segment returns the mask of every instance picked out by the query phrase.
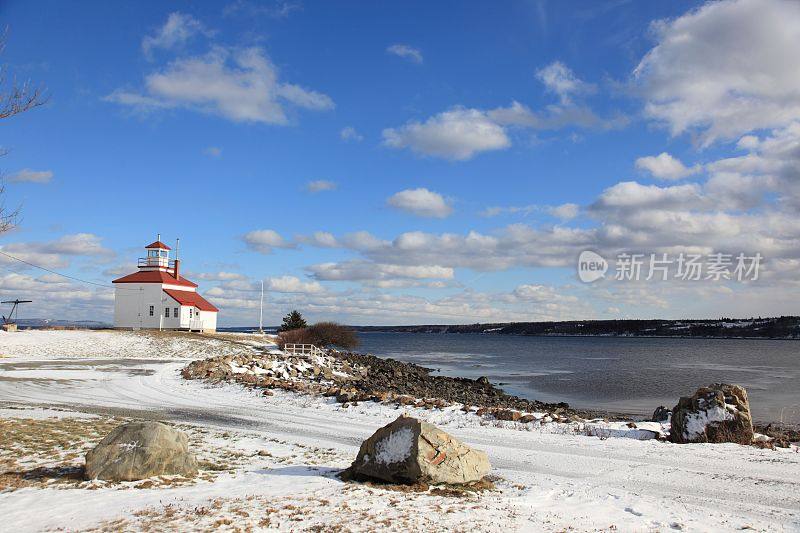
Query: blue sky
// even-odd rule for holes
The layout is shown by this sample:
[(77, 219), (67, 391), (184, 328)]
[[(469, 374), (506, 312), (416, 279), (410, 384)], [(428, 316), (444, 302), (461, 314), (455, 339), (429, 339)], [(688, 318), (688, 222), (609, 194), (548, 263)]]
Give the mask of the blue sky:
[[(12, 74), (44, 84), (51, 98), (45, 106), (3, 121), (0, 142), (9, 152), (0, 162), (6, 181), (6, 206), (22, 205), (23, 216), (16, 230), (0, 236), (3, 251), (56, 271), (102, 284), (125, 272), (159, 231), (168, 244), (180, 237), (184, 266), (221, 310), (222, 325), (250, 324), (258, 317), (255, 289), (263, 278), (268, 286), (268, 323), (296, 306), (312, 318), (367, 324), (648, 317), (716, 317), (795, 313), (793, 272), (798, 259), (798, 175), (793, 169), (800, 116), (796, 57), (800, 8), (791, 2), (742, 0), (707, 4), (700, 2), (465, 2), (217, 2), (125, 3), (3, 2), (0, 21), (9, 28), (2, 60)], [(577, 255), (587, 248), (613, 260), (620, 252), (762, 254), (765, 259), (759, 280), (634, 282), (606, 279), (583, 285), (576, 276)], [(0, 295), (35, 298), (27, 314), (110, 320), (111, 290), (66, 280), (7, 258), (0, 265)]]

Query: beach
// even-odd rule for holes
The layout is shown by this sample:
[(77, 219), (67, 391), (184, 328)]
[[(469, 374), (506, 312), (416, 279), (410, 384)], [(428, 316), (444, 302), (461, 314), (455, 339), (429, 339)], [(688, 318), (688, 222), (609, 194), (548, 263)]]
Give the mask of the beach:
[[(4, 484), (0, 499), (6, 522), (16, 531), (118, 529), (263, 529), (324, 531), (413, 530), (509, 530), (732, 531), (736, 530), (793, 531), (800, 529), (800, 456), (797, 447), (768, 449), (732, 444), (672, 444), (603, 422), (577, 430), (579, 423), (540, 420), (531, 424), (482, 417), (455, 404), (438, 409), (364, 401), (345, 406), (334, 398), (275, 389), (269, 396), (243, 384), (182, 379), (181, 372), (190, 361), (223, 355), (244, 356), (275, 349), (266, 338), (253, 335), (197, 335), (111, 331), (37, 331), (0, 334), (0, 417), (7, 434), (20, 434), (20, 440), (3, 448)], [(400, 491), (374, 485), (344, 482), (335, 475), (351, 464), (362, 440), (403, 413), (428, 421), (475, 448), (488, 452), (494, 490), (453, 496), (434, 491)], [(198, 479), (187, 483), (98, 482), (75, 479), (68, 474), (81, 465), (83, 455), (109, 427), (131, 419), (165, 420), (188, 432), (193, 448), (206, 465)], [(47, 446), (24, 439), (26, 428), (35, 428)]]

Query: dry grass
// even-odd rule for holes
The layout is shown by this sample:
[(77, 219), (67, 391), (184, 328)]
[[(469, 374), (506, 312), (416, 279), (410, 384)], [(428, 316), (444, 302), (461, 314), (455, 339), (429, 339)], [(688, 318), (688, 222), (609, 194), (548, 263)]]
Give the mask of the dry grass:
[(131, 419), (98, 417), (94, 418), (52, 418), (46, 419), (8, 418), (0, 419), (0, 491), (13, 490), (28, 487), (88, 488), (93, 489), (102, 486), (115, 486), (121, 489), (183, 486), (201, 481), (212, 481), (220, 474), (235, 471), (248, 463), (250, 456), (232, 447), (207, 444), (210, 437), (222, 438), (220, 434), (201, 428), (190, 426), (178, 426), (189, 438), (190, 447), (196, 454), (201, 469), (198, 477), (190, 480), (177, 476), (163, 476), (135, 482), (115, 483), (100, 481), (85, 481), (84, 476), (84, 458), (86, 453), (114, 428)]
[[(450, 494), (429, 494), (377, 491), (369, 487), (346, 484), (341, 489), (342, 495), (336, 499), (307, 495), (275, 497), (254, 496), (231, 498), (216, 498), (201, 506), (169, 504), (144, 508), (134, 512), (132, 518), (107, 521), (88, 531), (96, 532), (117, 531), (208, 531), (217, 530), (246, 532), (263, 529), (322, 532), (367, 531), (407, 531), (411, 530), (440, 531), (472, 531), (473, 527), (466, 523), (460, 528), (447, 527), (440, 523), (440, 516), (455, 513), (468, 513), (480, 507), (480, 502), (473, 498), (452, 498)], [(393, 509), (387, 514), (387, 508)]]
[(13, 419), (0, 419), (0, 479), (0, 490), (13, 490), (28, 486), (48, 486), (54, 483), (62, 485), (79, 485), (83, 480), (83, 457), (89, 449), (120, 423), (120, 419), (108, 418), (74, 418), (35, 420), (15, 418)]
[(345, 463), (352, 459), (342, 452), (274, 438), (261, 439), (245, 433), (220, 431), (185, 425), (175, 426), (187, 433), (190, 445), (201, 466), (200, 476), (193, 480), (165, 477), (125, 483), (83, 480), (83, 458), (85, 453), (113, 428), (128, 419), (96, 417), (36, 420), (20, 418), (0, 419), (0, 484), (0, 491), (30, 487), (39, 488), (50, 487), (65, 490), (103, 490), (165, 489), (197, 483), (210, 483), (223, 473), (255, 469), (282, 469), (289, 465), (307, 467), (332, 483), (313, 490), (281, 496), (218, 497), (201, 504), (178, 503), (153, 505), (132, 510), (132, 514), (103, 521), (87, 531), (251, 531), (264, 528), (322, 532), (391, 530), (405, 531), (423, 528), (427, 531), (456, 530), (471, 531), (470, 524), (446, 527), (439, 521), (445, 516), (470, 515), (472, 510), (486, 505), (476, 492), (492, 490), (494, 480), (468, 487), (400, 487), (370, 483), (342, 483), (334, 480), (335, 469), (321, 467)]

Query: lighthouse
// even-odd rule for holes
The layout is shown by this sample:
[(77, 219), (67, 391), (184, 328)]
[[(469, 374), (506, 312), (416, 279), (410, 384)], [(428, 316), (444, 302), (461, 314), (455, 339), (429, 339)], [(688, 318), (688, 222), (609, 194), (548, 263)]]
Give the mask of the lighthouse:
[(197, 285), (180, 274), (181, 263), (177, 256), (177, 249), (175, 259), (170, 259), (171, 248), (162, 242), (159, 234), (155, 242), (145, 246), (145, 257), (138, 259), (138, 271), (114, 280), (115, 292), (114, 327), (122, 329), (161, 329), (195, 331), (216, 331), (218, 309), (197, 292)]

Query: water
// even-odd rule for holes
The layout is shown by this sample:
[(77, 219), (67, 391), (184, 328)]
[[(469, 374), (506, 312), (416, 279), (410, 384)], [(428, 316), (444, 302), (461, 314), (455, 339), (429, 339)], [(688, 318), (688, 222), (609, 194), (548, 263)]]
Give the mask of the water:
[(674, 406), (680, 396), (690, 395), (700, 386), (716, 382), (728, 382), (746, 386), (755, 420), (800, 423), (800, 342), (775, 340), (581, 337), (534, 337), (502, 335), (390, 333), (358, 333), (362, 343), (358, 350), (414, 363), (435, 369), (443, 375), (470, 377), (486, 376), (506, 391), (522, 397), (549, 402), (565, 401), (574, 407), (606, 409), (611, 411), (648, 415), (659, 405)]

